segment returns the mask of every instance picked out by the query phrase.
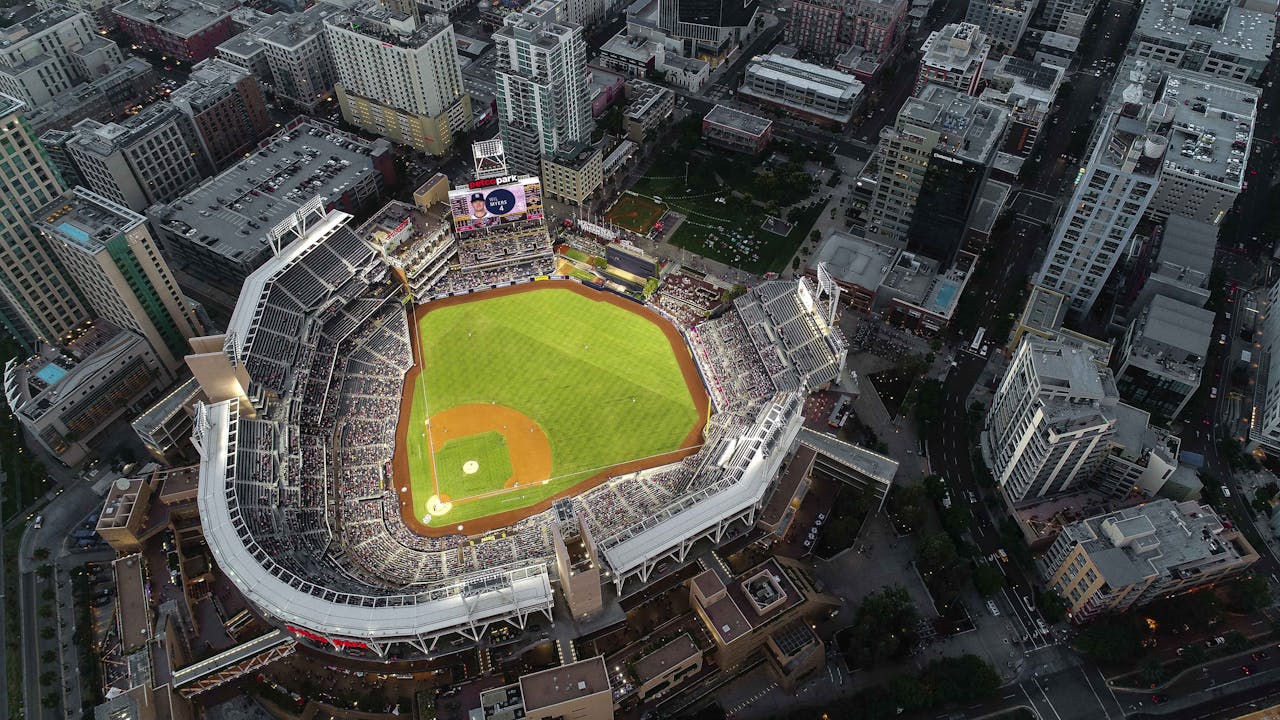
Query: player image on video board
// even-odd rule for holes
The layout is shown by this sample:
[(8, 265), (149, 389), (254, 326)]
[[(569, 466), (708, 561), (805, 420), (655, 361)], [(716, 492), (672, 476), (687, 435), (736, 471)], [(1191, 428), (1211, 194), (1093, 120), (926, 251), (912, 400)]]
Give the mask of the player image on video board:
[(449, 198), (455, 229), (460, 234), (478, 229), (521, 220), (542, 218), (540, 182), (536, 179), (527, 179), (520, 182), (492, 187), (450, 191)]

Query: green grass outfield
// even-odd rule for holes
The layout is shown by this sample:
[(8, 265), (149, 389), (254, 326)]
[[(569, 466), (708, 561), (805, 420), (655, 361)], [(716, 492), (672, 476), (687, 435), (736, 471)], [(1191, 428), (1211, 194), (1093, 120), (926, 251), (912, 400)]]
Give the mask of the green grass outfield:
[[(495, 403), (515, 409), (537, 422), (549, 440), (552, 456), (552, 482), (460, 505), (458, 501), (485, 491), (501, 489), (505, 479), (494, 479), (492, 488), (477, 487), (472, 475), (456, 486), (454, 477), (442, 475), (440, 491), (455, 501), (454, 509), (439, 521), (453, 524), (534, 504), (610, 466), (675, 450), (700, 419), (670, 344), (660, 328), (639, 314), (566, 290), (552, 287), (435, 309), (423, 315), (419, 328), (424, 363), (411, 407), (410, 428), (425, 426), (421, 382), (432, 414), (468, 403)], [(424, 518), (426, 501), (434, 493), (430, 466), (425, 455), (426, 437), (411, 432), (406, 441), (416, 517)]]

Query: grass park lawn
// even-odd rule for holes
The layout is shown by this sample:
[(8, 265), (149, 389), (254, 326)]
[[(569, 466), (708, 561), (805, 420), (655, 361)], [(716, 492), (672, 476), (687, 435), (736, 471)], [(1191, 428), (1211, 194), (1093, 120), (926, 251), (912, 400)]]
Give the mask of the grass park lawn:
[[(441, 447), (437, 459), (447, 453), (449, 474), (440, 474), (440, 492), (454, 501), (454, 507), (442, 520), (452, 524), (534, 504), (617, 464), (677, 450), (700, 418), (671, 346), (661, 329), (643, 316), (569, 290), (552, 288), (482, 299), (429, 311), (420, 320), (420, 343), (424, 357), (409, 419), (411, 429), (424, 427), (428, 406), (432, 414), (466, 404), (493, 403), (515, 409), (538, 424), (550, 444), (552, 472), (548, 482), (462, 503), (463, 499), (501, 488), (511, 473), (502, 476), (500, 465), (493, 473), (466, 475), (451, 468), (459, 463), (451, 442)], [(432, 471), (423, 450), (428, 443), (424, 433), (410, 433), (405, 440), (416, 516), (424, 518), (426, 502), (433, 493)], [(458, 451), (491, 453), (479, 464), (500, 463), (497, 445), (484, 433)], [(517, 466), (522, 459), (511, 456), (509, 463)]]
[[(821, 205), (806, 211), (786, 237), (762, 230), (766, 214), (761, 207), (734, 197), (732, 185), (726, 186), (719, 179), (744, 177), (740, 159), (715, 157), (712, 161), (691, 162), (688, 166), (688, 185), (685, 184), (685, 159), (669, 153), (660, 156), (649, 173), (634, 186), (633, 190), (641, 195), (661, 197), (666, 205), (684, 215), (685, 219), (669, 239), (672, 244), (703, 256), (756, 274), (782, 270), (806, 236), (822, 211)], [(733, 234), (759, 239), (753, 257), (735, 256), (725, 243)], [(724, 204), (715, 201), (719, 196), (727, 199)], [(748, 189), (744, 180), (742, 190)], [(710, 240), (718, 240), (714, 247)]]

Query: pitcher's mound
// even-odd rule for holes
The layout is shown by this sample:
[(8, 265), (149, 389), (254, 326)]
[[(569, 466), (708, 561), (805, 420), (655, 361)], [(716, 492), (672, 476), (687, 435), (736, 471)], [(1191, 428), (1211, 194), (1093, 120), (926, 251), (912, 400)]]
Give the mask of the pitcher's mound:
[(469, 475), (475, 474), (479, 469), (479, 465), (477, 461), (473, 460), (468, 460), (463, 465), (463, 473)]

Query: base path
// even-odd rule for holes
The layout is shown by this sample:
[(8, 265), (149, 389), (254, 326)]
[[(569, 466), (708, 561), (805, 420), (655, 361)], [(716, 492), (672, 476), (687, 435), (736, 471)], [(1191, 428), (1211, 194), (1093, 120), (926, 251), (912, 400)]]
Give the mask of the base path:
[[(471, 535), (505, 527), (531, 515), (549, 509), (555, 500), (587, 491), (609, 478), (675, 462), (696, 453), (702, 447), (702, 433), (709, 415), (710, 403), (694, 360), (682, 335), (671, 323), (648, 307), (606, 291), (596, 290), (570, 280), (549, 280), (483, 291), (433, 301), (415, 308), (409, 325), (415, 364), (406, 375), (402, 392), (396, 445), (393, 460), (393, 490), (408, 486), (409, 492), (398, 492), (402, 521), (416, 533), (427, 536), (440, 536), (457, 533), (457, 526), (448, 522), (446, 513), (440, 526), (427, 526), (415, 515), (407, 452), (406, 438), (421, 359), (418, 354), (420, 324), (426, 313), (445, 307), (545, 289), (565, 289), (595, 301), (608, 303), (648, 319), (663, 332), (671, 347), (697, 412), (698, 420), (676, 450), (644, 459), (613, 465), (570, 487), (535, 503), (519, 508), (465, 521), (464, 533)], [(513, 477), (502, 491), (513, 490), (516, 480), (523, 486), (527, 477), (531, 484), (550, 478), (552, 462), (548, 440), (538, 425), (524, 414), (506, 406), (481, 403), (447, 409), (430, 416), (432, 453), (449, 440), (490, 431), (502, 433), (507, 443), (513, 468)], [(440, 501), (456, 505), (468, 499), (439, 497)], [(503, 430), (503, 424), (523, 429), (515, 431)], [(506, 421), (499, 419), (504, 413), (512, 413)]]

